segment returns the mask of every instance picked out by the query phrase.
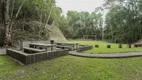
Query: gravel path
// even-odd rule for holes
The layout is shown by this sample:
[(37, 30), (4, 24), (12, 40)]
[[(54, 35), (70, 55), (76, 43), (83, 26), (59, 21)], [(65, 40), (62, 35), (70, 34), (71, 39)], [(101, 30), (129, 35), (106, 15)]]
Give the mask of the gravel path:
[(94, 58), (123, 58), (136, 57), (141, 57), (142, 56), (142, 52), (137, 52), (123, 53), (109, 54), (92, 54), (84, 53), (73, 51), (72, 51), (68, 54), (75, 56), (83, 57)]
[(2, 55), (6, 55), (6, 49), (0, 49), (0, 57)]

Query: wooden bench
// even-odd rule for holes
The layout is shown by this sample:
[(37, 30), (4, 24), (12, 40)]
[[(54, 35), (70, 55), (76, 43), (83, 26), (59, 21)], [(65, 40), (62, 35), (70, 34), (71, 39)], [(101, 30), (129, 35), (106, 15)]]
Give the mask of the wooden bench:
[(44, 50), (32, 48), (26, 47), (23, 48), (23, 49), (25, 53), (29, 53), (29, 54), (33, 53), (44, 52), (46, 51), (43, 49)]

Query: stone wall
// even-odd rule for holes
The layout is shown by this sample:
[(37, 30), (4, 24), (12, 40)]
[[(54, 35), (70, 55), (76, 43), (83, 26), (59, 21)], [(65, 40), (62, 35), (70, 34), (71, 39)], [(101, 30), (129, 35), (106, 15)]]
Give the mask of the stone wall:
[(90, 46), (84, 45), (79, 45), (79, 50), (78, 48), (77, 52), (81, 52), (92, 49), (94, 47)]
[(15, 59), (16, 59), (21, 62), (25, 64), (28, 64), (28, 60), (30, 60), (28, 58), (33, 55), (31, 54), (26, 54), (20, 51), (9, 49), (7, 49), (6, 52), (7, 55)]
[(58, 48), (63, 48), (71, 50), (69, 51), (76, 50), (79, 48), (79, 44), (77, 43), (56, 43)]
[(68, 55), (69, 51), (65, 49), (63, 50), (54, 51), (50, 52), (52, 51), (48, 52), (43, 52), (39, 53), (29, 54), (24, 53), (21, 51), (19, 51), (11, 49), (7, 49), (6, 52), (7, 55), (11, 57), (16, 59), (26, 65), (29, 64), (41, 61), (46, 60), (52, 59), (60, 56)]

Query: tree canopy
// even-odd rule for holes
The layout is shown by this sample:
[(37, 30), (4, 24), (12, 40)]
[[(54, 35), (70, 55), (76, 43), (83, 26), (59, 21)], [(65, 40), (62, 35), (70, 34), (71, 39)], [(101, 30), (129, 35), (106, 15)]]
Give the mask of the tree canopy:
[[(74, 39), (79, 38), (83, 38), (87, 36), (88, 39), (103, 40), (105, 40), (110, 42), (123, 43), (131, 43), (136, 42), (141, 39), (142, 39), (142, 0), (105, 0), (105, 2), (102, 6), (95, 9), (94, 8), (94, 12), (91, 13), (83, 11), (82, 12), (72, 11), (68, 11), (67, 15), (61, 15), (62, 11), (62, 9), (61, 8), (56, 6), (56, 1), (54, 0), (1, 0), (0, 3), (0, 45), (4, 45), (6, 40), (7, 39), (11, 40), (11, 37), (13, 40), (26, 39), (37, 39), (48, 39), (49, 37), (47, 32), (50, 32), (49, 25), (56, 24), (54, 25), (58, 26), (67, 38), (72, 38)], [(108, 10), (108, 12), (106, 16), (104, 16), (103, 12), (104, 10)]]
[(111, 4), (111, 7), (108, 7), (109, 11), (106, 17), (105, 35), (105, 38), (110, 41), (114, 42), (129, 43), (135, 42), (141, 39), (142, 37), (142, 13), (141, 15), (142, 11), (141, 7), (142, 5), (142, 1), (140, 0), (113, 0), (108, 2), (111, 2), (108, 5), (110, 6)]
[[(0, 45), (2, 45), (6, 44), (5, 42), (8, 37), (7, 35), (11, 35), (13, 37), (9, 37), (15, 40), (26, 39), (27, 36), (27, 38), (38, 39), (48, 39), (46, 27), (47, 29), (48, 25), (52, 25), (55, 20), (59, 17), (62, 11), (61, 8), (57, 7), (56, 4), (55, 0), (6, 0), (4, 1), (0, 1), (2, 2), (0, 3), (5, 5), (0, 5), (1, 11), (2, 9), (1, 13), (0, 18), (6, 19), (4, 20), (2, 20), (3, 22), (0, 22), (3, 26), (4, 28), (2, 29), (5, 29), (3, 33), (0, 34), (2, 37), (1, 38)], [(2, 24), (5, 23), (4, 21), (8, 21), (7, 22), (8, 25)], [(5, 31), (6, 30), (8, 31)], [(35, 35), (36, 34), (38, 35)]]
[[(62, 30), (66, 37), (71, 38), (83, 38), (84, 35), (91, 35), (95, 37), (96, 36), (100, 39), (102, 38), (101, 34), (103, 33), (101, 33), (102, 27), (102, 23), (103, 23), (102, 19), (102, 15), (101, 13), (97, 13), (93, 12), (90, 14), (87, 12), (82, 12), (72, 11), (68, 11), (67, 15), (66, 17), (62, 17), (62, 21), (61, 19), (59, 26), (60, 24), (61, 26), (60, 25), (61, 29)], [(64, 27), (64, 23), (66, 23), (65, 25)]]

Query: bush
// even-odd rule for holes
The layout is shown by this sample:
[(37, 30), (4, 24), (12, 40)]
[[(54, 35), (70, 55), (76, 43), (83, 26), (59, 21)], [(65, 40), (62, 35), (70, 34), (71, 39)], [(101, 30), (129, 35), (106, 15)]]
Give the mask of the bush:
[(107, 48), (111, 48), (111, 45), (107, 45)]
[(122, 48), (122, 44), (120, 44), (119, 43), (118, 48)]
[(99, 48), (99, 45), (95, 45), (95, 48)]

